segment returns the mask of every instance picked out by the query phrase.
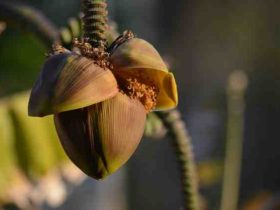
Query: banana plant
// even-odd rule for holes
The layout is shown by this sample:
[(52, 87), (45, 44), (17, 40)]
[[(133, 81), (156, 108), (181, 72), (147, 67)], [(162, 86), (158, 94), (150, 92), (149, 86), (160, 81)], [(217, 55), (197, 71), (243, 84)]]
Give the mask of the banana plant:
[[(51, 54), (45, 64), (41, 75), (42, 81), (38, 80), (38, 84), (33, 90), (29, 104), (29, 115), (41, 116), (54, 114), (57, 132), (66, 152), (72, 161), (91, 177), (102, 178), (113, 172), (126, 162), (135, 149), (144, 130), (148, 136), (158, 135), (158, 130), (165, 130), (174, 138), (174, 146), (181, 170), (182, 184), (182, 189), (184, 193), (184, 209), (193, 210), (199, 209), (198, 189), (190, 139), (183, 121), (178, 110), (148, 113), (155, 109), (161, 110), (177, 106), (176, 84), (172, 73), (167, 68), (156, 50), (148, 43), (143, 40), (133, 37), (132, 32), (126, 32), (112, 42), (108, 37), (116, 37), (116, 33), (107, 29), (107, 6), (106, 1), (94, 0), (82, 1), (84, 16), (83, 20), (85, 31), (84, 39), (79, 39), (81, 32), (80, 21), (70, 20), (69, 27), (64, 28), (60, 31), (43, 15), (38, 10), (32, 15), (32, 8), (24, 6), (18, 7), (0, 0), (0, 14), (6, 18), (13, 19), (19, 22), (23, 22), (29, 26), (29, 30), (35, 32), (48, 45), (56, 43)], [(138, 137), (133, 135), (127, 138), (137, 139), (132, 148), (126, 148), (127, 153), (123, 157), (114, 144), (106, 139), (106, 135), (111, 135), (105, 122), (111, 122), (114, 129), (116, 118), (115, 114), (122, 110), (123, 106), (134, 107), (135, 113), (139, 114), (138, 123), (142, 121), (142, 125), (133, 131), (140, 129)], [(76, 75), (75, 69), (91, 69), (96, 74), (103, 69), (107, 72), (103, 78), (109, 82), (106, 87), (101, 87), (101, 82), (97, 81), (101, 91), (99, 96), (88, 101), (87, 96), (91, 84), (94, 79), (94, 75), (87, 79), (89, 83), (79, 87), (79, 79), (83, 79), (83, 75)], [(43, 164), (34, 162), (35, 171), (28, 169), (28, 164), (23, 163), (23, 170), (30, 176), (37, 177), (51, 169), (59, 152), (55, 154), (48, 153), (49, 158), (54, 160), (42, 160)], [(89, 140), (85, 145), (98, 145), (92, 150), (86, 152), (85, 156), (81, 155), (86, 148), (81, 148), (77, 151), (73, 151), (77, 138)], [(75, 131), (83, 129), (79, 126), (80, 122), (94, 129), (94, 132), (86, 129), (84, 133), (74, 133), (67, 124), (67, 120), (77, 119)], [(11, 102), (10, 106), (13, 120), (19, 124), (18, 131), (23, 123), (23, 119), (14, 117), (22, 114)], [(52, 77), (46, 73), (53, 70), (55, 74), (60, 80), (53, 79), (53, 81), (44, 78)], [(60, 90), (54, 94), (53, 84), (58, 82)], [(71, 46), (70, 42), (73, 38), (77, 38), (72, 49), (64, 48)], [(131, 118), (129, 117), (121, 123), (128, 126)], [(90, 140), (91, 134), (98, 140)], [(148, 112), (147, 123), (144, 123)], [(91, 161), (97, 164), (90, 166)], [(77, 82), (76, 87), (67, 85), (73, 85)], [(129, 114), (124, 110), (123, 115)], [(36, 96), (43, 96), (37, 99)], [(46, 146), (46, 155), (48, 150)]]

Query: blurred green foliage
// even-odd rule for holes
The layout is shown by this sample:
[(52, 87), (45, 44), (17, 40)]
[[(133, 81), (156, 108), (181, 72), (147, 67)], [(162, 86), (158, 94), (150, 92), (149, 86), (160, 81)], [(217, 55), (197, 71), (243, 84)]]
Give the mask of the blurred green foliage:
[(28, 89), (33, 85), (34, 81), (37, 76), (42, 64), (45, 57), (46, 49), (42, 43), (35, 37), (32, 34), (23, 32), (18, 29), (13, 28), (9, 28), (0, 35), (0, 96), (5, 96), (9, 94)]
[(11, 184), (12, 178), (14, 173), (17, 168), (17, 159), (15, 154), (15, 150), (14, 143), (15, 145), (14, 130), (12, 125), (12, 121), (9, 115), (8, 111), (8, 107), (6, 101), (1, 101), (0, 104), (0, 140), (1, 138), (0, 145), (0, 152), (1, 156), (0, 167), (0, 201), (2, 197), (3, 199), (4, 194), (9, 186), (10, 182)]
[[(31, 88), (37, 76), (45, 57), (45, 55), (48, 51), (47, 46), (43, 43), (33, 34), (22, 27), (20, 23), (15, 24), (13, 21), (9, 20), (7, 28), (0, 36), (0, 96), (5, 96), (19, 91), (26, 90)], [(67, 24), (68, 18), (78, 16), (80, 9), (80, 2), (75, 0), (52, 1), (46, 0), (20, 0), (17, 2), (27, 4), (40, 11), (50, 19), (55, 24), (59, 27), (65, 26)], [(17, 4), (16, 2), (12, 4)]]

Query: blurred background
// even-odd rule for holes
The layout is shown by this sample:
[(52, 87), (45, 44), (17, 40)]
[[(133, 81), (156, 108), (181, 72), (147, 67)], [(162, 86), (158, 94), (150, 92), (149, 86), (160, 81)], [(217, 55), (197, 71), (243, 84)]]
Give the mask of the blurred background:
[[(108, 0), (110, 15), (110, 19), (117, 23), (119, 32), (130, 29), (139, 37), (151, 42), (159, 51), (171, 68), (177, 79), (179, 94), (179, 108), (186, 122), (193, 141), (195, 158), (198, 170), (201, 196), (206, 209), (220, 209), (223, 190), (224, 170), (226, 165), (228, 121), (229, 116), (227, 87), (229, 75), (237, 70), (242, 71), (247, 76), (248, 86), (244, 96), (245, 106), (243, 131), (243, 142), (240, 149), (232, 148), (232, 154), (236, 154), (237, 165), (240, 158), (241, 169), (236, 178), (239, 191), (237, 198), (238, 202), (238, 209), (249, 210), (280, 210), (280, 134), (279, 130), (280, 108), (280, 1), (270, 0), (263, 1), (251, 0), (211, 0), (179, 0), (175, 1), (163, 0)], [(180, 182), (176, 159), (172, 149), (170, 139), (154, 140), (147, 138), (143, 139), (135, 154), (121, 170), (104, 181), (98, 182), (87, 178), (68, 162), (54, 136), (51, 119), (38, 122), (34, 119), (27, 119), (26, 112), (28, 94), (40, 70), (50, 46), (46, 44), (27, 28), (4, 16), (0, 7), (0, 98), (0, 164), (0, 201), (15, 200), (19, 203), (27, 203), (23, 195), (31, 192), (43, 209), (121, 210), (129, 209), (138, 210), (167, 210), (180, 209), (182, 200)], [(40, 11), (58, 28), (68, 25), (69, 18), (80, 16), (80, 0), (19, 0), (12, 4), (25, 3)], [(11, 202), (2, 209), (16, 209)], [(59, 168), (62, 163), (68, 167)], [(7, 196), (7, 189), (13, 189)], [(46, 132), (45, 127), (51, 129)], [(53, 150), (59, 151), (54, 154)]]

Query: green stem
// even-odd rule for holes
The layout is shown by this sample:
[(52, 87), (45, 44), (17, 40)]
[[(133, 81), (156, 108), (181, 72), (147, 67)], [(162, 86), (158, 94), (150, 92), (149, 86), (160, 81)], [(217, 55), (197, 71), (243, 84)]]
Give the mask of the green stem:
[(91, 43), (94, 47), (98, 47), (103, 45), (106, 44), (106, 33), (108, 28), (107, 24), (108, 20), (107, 15), (108, 15), (107, 6), (106, 0), (82, 0), (82, 4), (84, 15), (83, 19), (84, 29), (84, 37), (89, 39), (89, 43)]
[(240, 71), (234, 71), (229, 77), (227, 93), (228, 107), (228, 112), (227, 133), (224, 169), (223, 182), (222, 191), (221, 210), (237, 210), (238, 208), (239, 189), (240, 181), (240, 177), (242, 157), (243, 135), (244, 126), (245, 96), (247, 85), (247, 77), (244, 72)]
[(177, 157), (180, 169), (184, 196), (184, 206), (185, 210), (199, 210), (199, 196), (197, 180), (195, 165), (192, 150), (191, 138), (188, 133), (186, 126), (184, 122), (181, 118), (179, 110), (174, 110), (167, 112), (155, 112), (161, 119), (168, 130), (170, 135), (174, 138), (174, 147)]

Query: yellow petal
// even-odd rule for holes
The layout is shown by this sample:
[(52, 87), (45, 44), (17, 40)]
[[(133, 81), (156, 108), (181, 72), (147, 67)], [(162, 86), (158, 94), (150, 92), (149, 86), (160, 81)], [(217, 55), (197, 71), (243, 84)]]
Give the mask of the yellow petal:
[(178, 103), (177, 88), (176, 82), (173, 74), (169, 72), (166, 65), (157, 51), (152, 45), (141, 39), (135, 38), (128, 41), (121, 45), (115, 50), (111, 56), (110, 60), (114, 66), (114, 70), (113, 72), (117, 75), (128, 77), (134, 77), (138, 78), (141, 82), (151, 82), (155, 84), (159, 89), (158, 99), (157, 101), (156, 110), (161, 110), (170, 109), (176, 107)]
[[(156, 110), (164, 110), (174, 108), (178, 105), (178, 100), (177, 85), (173, 74), (171, 73), (170, 73), (166, 75), (165, 76), (161, 81), (159, 78), (158, 83), (159, 84), (160, 84), (159, 93), (157, 101)], [(165, 90), (166, 91), (161, 91), (161, 90)]]
[(74, 163), (84, 172), (88, 175), (97, 179), (101, 179), (116, 171), (118, 169), (127, 161), (134, 152), (140, 141), (144, 131), (146, 115), (146, 111), (144, 107), (139, 101), (131, 99), (127, 96), (119, 92), (116, 96), (103, 102), (81, 109), (60, 113), (55, 115), (55, 122), (58, 134), (64, 148), (67, 154)]
[(29, 103), (29, 115), (34, 116), (43, 116), (55, 113), (77, 109), (94, 104), (115, 96), (118, 92), (117, 83), (111, 71), (107, 69), (104, 69), (96, 65), (90, 60), (84, 57), (68, 53), (56, 55), (48, 59), (44, 65), (40, 76), (34, 86), (31, 95)]

